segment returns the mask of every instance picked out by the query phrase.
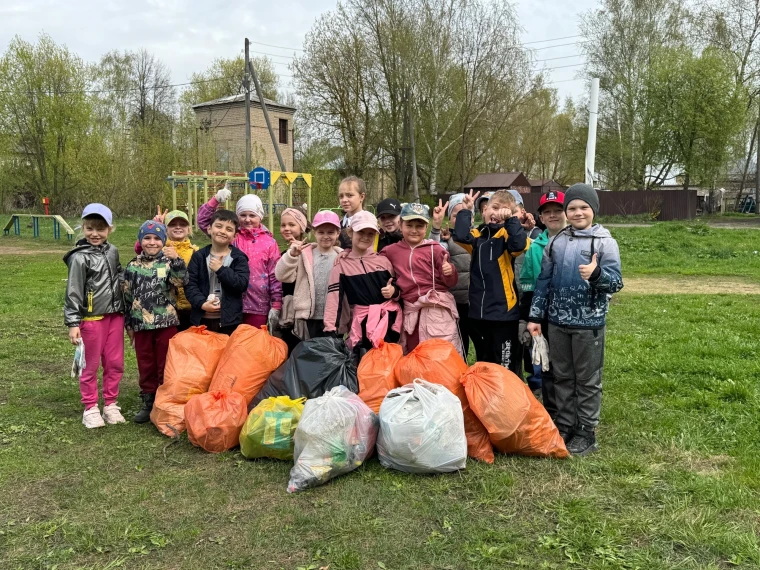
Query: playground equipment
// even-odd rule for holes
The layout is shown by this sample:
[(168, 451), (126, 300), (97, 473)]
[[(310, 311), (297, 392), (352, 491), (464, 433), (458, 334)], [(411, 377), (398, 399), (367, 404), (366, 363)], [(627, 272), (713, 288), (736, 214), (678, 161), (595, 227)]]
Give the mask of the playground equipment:
[(62, 227), (66, 233), (68, 241), (74, 239), (74, 231), (60, 215), (17, 213), (19, 214), (13, 214), (4, 228), (4, 235), (8, 235), (12, 226), (16, 235), (20, 235), (20, 218), (32, 218), (33, 236), (38, 238), (40, 234), (39, 223), (39, 218), (50, 218), (53, 222), (54, 239), (60, 239), (60, 232)]
[[(197, 216), (199, 205), (205, 202), (227, 183), (228, 187), (233, 193), (233, 197), (224, 206), (229, 209), (234, 209), (234, 203), (242, 194), (255, 193), (260, 195), (268, 216), (269, 228), (273, 227), (275, 210), (293, 206), (293, 196), (294, 186), (298, 180), (302, 180), (306, 186), (307, 217), (311, 219), (311, 200), (312, 174), (275, 171), (269, 172), (259, 167), (248, 173), (241, 172), (175, 171), (166, 179), (172, 184), (172, 209), (180, 209), (185, 211), (196, 229), (198, 229)], [(185, 192), (185, 203), (178, 206), (178, 193), (184, 186)], [(275, 202), (275, 194), (282, 196), (286, 203)], [(263, 193), (267, 192), (265, 200)]]

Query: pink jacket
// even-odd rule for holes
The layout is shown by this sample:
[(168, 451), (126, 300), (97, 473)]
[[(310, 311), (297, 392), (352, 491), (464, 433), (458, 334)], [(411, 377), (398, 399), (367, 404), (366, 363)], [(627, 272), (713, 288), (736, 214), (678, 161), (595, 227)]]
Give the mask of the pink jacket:
[[(317, 248), (317, 244), (309, 244), (309, 246), (303, 249), (300, 256), (292, 256), (289, 251), (282, 255), (275, 268), (275, 277), (284, 283), (295, 283), (295, 290), (293, 296), (295, 319), (308, 319), (312, 318), (315, 305), (315, 294), (313, 268), (314, 264), (313, 251)], [(337, 254), (343, 250), (339, 247), (333, 247)]]
[(458, 274), (452, 263), (452, 273), (448, 276), (443, 276), (442, 267), (444, 261), (448, 260), (448, 252), (437, 242), (430, 240), (425, 240), (413, 249), (403, 240), (397, 243), (385, 247), (379, 255), (386, 257), (390, 260), (396, 275), (396, 280), (401, 291), (401, 297), (407, 303), (414, 303), (422, 296), (435, 289), (441, 292), (447, 291), (458, 283)]
[[(244, 252), (248, 258), (250, 273), (249, 285), (243, 299), (243, 312), (247, 314), (267, 315), (271, 308), (279, 310), (282, 306), (282, 284), (275, 278), (275, 268), (280, 256), (277, 243), (271, 233), (264, 225), (254, 229), (241, 229), (231, 244)], [(219, 204), (214, 196), (199, 208), (197, 221), (200, 229), (207, 234), (214, 212)]]

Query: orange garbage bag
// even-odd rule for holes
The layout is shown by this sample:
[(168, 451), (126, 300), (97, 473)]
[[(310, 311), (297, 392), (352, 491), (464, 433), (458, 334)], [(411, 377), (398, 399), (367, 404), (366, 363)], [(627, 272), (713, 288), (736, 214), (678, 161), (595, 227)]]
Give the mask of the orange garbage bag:
[(265, 326), (258, 328), (247, 325), (240, 325), (232, 334), (215, 372), (209, 390), (233, 391), (241, 394), (244, 398), (247, 406), (260, 390), (267, 379), (287, 358), (287, 346), (285, 342), (270, 335)]
[(528, 387), (512, 372), (500, 365), (489, 363), (475, 363), (461, 378), (470, 406), (487, 430), (494, 447), (502, 453), (542, 457), (567, 458), (569, 454), (559, 432), (543, 406), (533, 395)]
[(164, 375), (164, 382), (157, 390), (153, 409), (150, 416), (152, 422), (160, 432), (168, 436), (175, 436), (185, 431), (184, 406), (193, 395), (203, 393), (207, 391), (217, 365), (230, 336), (208, 331), (204, 325), (190, 328), (175, 335), (169, 343)]
[(393, 343), (386, 343), (381, 340), (378, 347), (370, 349), (362, 358), (357, 371), (359, 386), (359, 396), (375, 413), (379, 413), (380, 406), (388, 391), (399, 386), (394, 369), (396, 364), (403, 357), (403, 351), (400, 345)]
[(219, 453), (239, 445), (239, 435), (247, 417), (247, 405), (242, 394), (235, 392), (211, 391), (206, 393), (193, 396), (185, 406), (185, 414), (188, 436), (192, 444), (212, 453)]
[(462, 406), (467, 442), (468, 456), (492, 464), (494, 460), (493, 448), (488, 432), (471, 408), (464, 387), (460, 382), (460, 378), (467, 370), (467, 365), (451, 342), (440, 339), (429, 339), (421, 343), (398, 362), (395, 368), (396, 377), (400, 386), (412, 383), (417, 377), (443, 386), (457, 396)]

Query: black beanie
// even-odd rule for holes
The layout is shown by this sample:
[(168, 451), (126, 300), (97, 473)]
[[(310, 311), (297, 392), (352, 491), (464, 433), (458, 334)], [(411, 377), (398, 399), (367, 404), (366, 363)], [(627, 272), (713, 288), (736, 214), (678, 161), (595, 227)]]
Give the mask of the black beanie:
[(581, 200), (589, 204), (596, 218), (599, 208), (599, 200), (597, 192), (592, 186), (584, 183), (576, 183), (568, 188), (564, 197), (564, 211), (567, 212), (568, 205), (574, 200)]

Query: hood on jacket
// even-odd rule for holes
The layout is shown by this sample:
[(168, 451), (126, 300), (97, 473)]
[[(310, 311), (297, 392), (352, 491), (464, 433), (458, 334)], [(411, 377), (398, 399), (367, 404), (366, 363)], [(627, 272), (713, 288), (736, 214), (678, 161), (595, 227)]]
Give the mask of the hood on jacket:
[(63, 260), (67, 265), (70, 257), (79, 252), (104, 252), (112, 245), (107, 241), (97, 246), (93, 246), (83, 238), (76, 242), (75, 246), (63, 256)]

